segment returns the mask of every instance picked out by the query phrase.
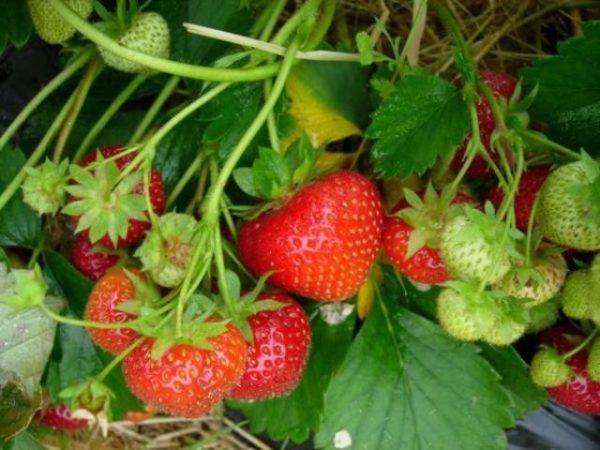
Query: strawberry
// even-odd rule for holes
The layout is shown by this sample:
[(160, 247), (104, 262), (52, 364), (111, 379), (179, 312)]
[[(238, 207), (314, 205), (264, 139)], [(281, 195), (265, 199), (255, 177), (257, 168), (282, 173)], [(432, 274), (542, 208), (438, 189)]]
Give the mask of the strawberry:
[(532, 380), (538, 385), (544, 387), (554, 387), (567, 382), (571, 375), (571, 370), (569, 366), (564, 360), (558, 351), (554, 348), (550, 348), (546, 347), (538, 351), (534, 356), (530, 365), (530, 371)]
[(593, 342), (590, 348), (589, 353), (587, 365), (587, 370), (589, 375), (591, 379), (597, 382), (600, 382), (600, 338), (596, 338)]
[(586, 269), (580, 269), (570, 273), (563, 288), (562, 301), (562, 307), (563, 311), (569, 318), (576, 319), (591, 319), (600, 324), (600, 304), (599, 287), (593, 280), (590, 270)]
[(206, 339), (213, 349), (204, 349), (188, 344), (174, 344), (157, 359), (153, 359), (151, 355), (154, 339), (148, 339), (135, 349), (123, 361), (123, 373), (127, 384), (132, 392), (152, 408), (177, 416), (197, 418), (209, 412), (233, 387), (243, 374), (247, 348), (246, 344), (239, 330), (229, 323), (224, 333)]
[[(555, 387), (551, 387), (547, 389), (548, 393), (559, 403), (569, 408), (582, 413), (589, 414), (600, 414), (600, 382), (591, 380), (587, 371), (588, 354), (587, 350), (582, 350), (577, 353), (566, 360), (573, 374), (567, 382)], [(566, 353), (582, 341), (583, 337), (578, 331), (569, 326), (562, 325), (549, 329), (542, 335), (541, 342), (547, 346), (555, 348), (562, 354)]]
[(106, 253), (99, 249), (95, 249), (93, 245), (90, 241), (87, 233), (83, 232), (76, 236), (71, 249), (71, 260), (76, 268), (84, 275), (91, 280), (96, 281), (106, 274), (108, 269), (116, 265), (120, 258), (117, 254)]
[[(26, 0), (34, 26), (37, 33), (45, 42), (52, 44), (58, 44), (66, 41), (75, 34), (76, 29), (63, 19), (61, 15), (55, 10), (48, 0)], [(85, 20), (91, 15), (93, 9), (93, 0), (64, 0), (64, 3)]]
[(72, 431), (79, 430), (86, 427), (88, 423), (88, 421), (84, 419), (76, 419), (72, 417), (69, 409), (64, 403), (56, 406), (52, 406), (41, 413), (40, 420), (42, 423), (56, 430), (67, 430)]
[[(400, 211), (398, 215), (385, 217), (382, 235), (382, 246), (386, 255), (395, 268), (411, 280), (427, 284), (437, 284), (442, 283), (450, 279), (438, 249), (441, 230), (449, 214), (449, 208), (439, 198), (432, 189), (428, 188), (428, 192), (420, 195), (425, 201), (419, 200), (412, 209), (406, 200), (400, 201), (393, 210)], [(459, 192), (453, 200), (453, 204), (472, 202), (472, 198)]]
[[(514, 205), (516, 220), (516, 227), (523, 231), (527, 231), (530, 217), (536, 197), (544, 182), (550, 172), (550, 166), (533, 167), (523, 172), (520, 180), (518, 189), (514, 198)], [(504, 198), (504, 194), (502, 189), (498, 183), (488, 191), (485, 198), (491, 202), (498, 211)]]
[(254, 338), (248, 349), (248, 354), (243, 375), (240, 381), (226, 397), (238, 400), (257, 400), (286, 395), (296, 388), (302, 377), (309, 351), (311, 340), (311, 331), (309, 319), (301, 306), (288, 296), (276, 293), (264, 293), (258, 296), (258, 301), (270, 299), (284, 304), (283, 308), (272, 311), (262, 311), (249, 317), (248, 322)]
[[(76, 234), (88, 229), (90, 240), (108, 248), (123, 247), (140, 242), (150, 227), (150, 223), (147, 217), (147, 204), (144, 194), (144, 185), (141, 172), (135, 170), (118, 183), (120, 173), (135, 159), (135, 153), (130, 152), (112, 161), (105, 161), (106, 158), (114, 157), (122, 152), (123, 148), (119, 146), (104, 147), (85, 156), (80, 162), (79, 166), (71, 166), (71, 172), (75, 183), (65, 189), (73, 196), (63, 210), (65, 214), (72, 216), (73, 223), (77, 225)], [(150, 175), (149, 196), (154, 212), (159, 215), (164, 212), (166, 201), (163, 182), (159, 172), (152, 168)], [(99, 163), (90, 170), (82, 170), (94, 163)]]
[(476, 284), (453, 281), (447, 283), (447, 287), (441, 290), (437, 298), (437, 316), (441, 326), (450, 336), (463, 341), (476, 341), (488, 334), (493, 328), (496, 322), (498, 314), (494, 301), (487, 291), (480, 291)]
[(514, 235), (506, 232), (504, 224), (498, 222), (493, 214), (482, 212), (471, 207), (465, 207), (462, 214), (456, 216), (448, 221), (442, 233), (440, 245), (441, 253), (447, 269), (452, 275), (458, 278), (469, 278), (492, 284), (497, 282), (505, 276), (511, 267), (511, 258), (516, 255)]
[[(135, 316), (117, 309), (121, 303), (136, 299), (136, 288), (130, 276), (136, 276), (144, 281), (144, 276), (136, 269), (129, 269), (130, 275), (122, 268), (115, 268), (110, 270), (96, 282), (88, 299), (85, 312), (85, 320), (106, 323), (119, 323), (134, 320)], [(95, 343), (105, 350), (114, 354), (119, 354), (139, 336), (137, 332), (128, 328), (108, 329), (88, 328), (88, 332)]]
[[(122, 46), (128, 49), (151, 56), (162, 58), (168, 58), (170, 51), (170, 32), (168, 24), (162, 16), (155, 12), (141, 12), (135, 14), (132, 20), (130, 27), (124, 31), (118, 29), (112, 30), (110, 26), (106, 27), (109, 34), (113, 34), (118, 43)], [(102, 58), (107, 65), (120, 71), (130, 73), (147, 73), (151, 71), (143, 65), (128, 60), (120, 56), (114, 54), (100, 46), (99, 51)]]
[(367, 277), (380, 245), (383, 216), (383, 207), (378, 193), (373, 183), (360, 174), (349, 171), (338, 171), (302, 188), (288, 199), (278, 208), (265, 213), (243, 225), (239, 237), (239, 248), (241, 259), (250, 272), (257, 277), (272, 271), (267, 283), (288, 292), (320, 301), (341, 301), (356, 293)]
[(156, 224), (147, 234), (142, 244), (134, 254), (141, 260), (144, 271), (149, 273), (154, 281), (158, 284), (165, 287), (175, 287), (182, 282), (191, 259), (194, 247), (194, 238), (196, 234), (196, 221), (191, 215), (176, 213), (167, 213), (159, 218)]
[(47, 159), (46, 161), (37, 167), (25, 168), (27, 175), (21, 187), (23, 194), (23, 201), (39, 214), (56, 214), (62, 206), (64, 202), (66, 193), (65, 188), (67, 181), (68, 160), (63, 160), (59, 165)]
[(525, 306), (529, 308), (542, 304), (558, 294), (563, 286), (567, 272), (567, 267), (564, 258), (559, 254), (550, 254), (536, 258), (530, 266), (513, 266), (511, 269), (494, 287), (518, 299), (526, 300)]
[[(491, 146), (491, 138), (492, 134), (495, 129), (495, 123), (492, 111), (490, 105), (481, 95), (476, 106), (479, 126), (482, 143), (486, 148), (492, 158), (497, 162), (498, 156)], [(480, 75), (481, 80), (487, 85), (496, 97), (507, 100), (513, 95), (516, 87), (516, 80), (510, 75), (504, 72), (482, 71)], [(479, 154), (475, 158), (466, 173), (472, 178), (485, 178), (491, 175), (492, 171), (488, 164)], [(456, 172), (460, 171), (465, 159), (466, 148), (470, 139), (470, 134), (465, 138), (465, 143), (457, 151), (452, 161), (452, 167)]]
[(560, 245), (577, 250), (600, 250), (600, 176), (600, 170), (596, 162), (588, 156), (579, 161), (564, 165), (552, 171), (544, 183), (540, 192), (539, 209), (539, 222), (542, 233), (546, 238)]

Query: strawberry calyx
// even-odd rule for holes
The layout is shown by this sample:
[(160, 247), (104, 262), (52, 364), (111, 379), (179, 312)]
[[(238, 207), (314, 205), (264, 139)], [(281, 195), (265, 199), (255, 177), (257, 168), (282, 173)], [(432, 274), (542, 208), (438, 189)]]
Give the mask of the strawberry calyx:
[(56, 214), (64, 203), (66, 194), (65, 188), (67, 183), (68, 160), (64, 159), (60, 164), (47, 160), (42, 164), (36, 167), (26, 168), (27, 175), (22, 186), (23, 196), (23, 200), (39, 214)]
[(88, 378), (86, 381), (66, 388), (59, 393), (59, 397), (67, 401), (71, 410), (76, 411), (82, 409), (88, 411), (94, 415), (102, 414), (106, 417), (110, 417), (110, 403), (112, 398), (116, 398), (114, 392), (103, 382), (95, 378)]
[(134, 255), (141, 259), (143, 271), (148, 272), (154, 281), (158, 284), (165, 287), (176, 287), (182, 282), (191, 259), (197, 238), (197, 222), (191, 215), (176, 213), (169, 213), (160, 217), (148, 233)]
[(458, 193), (455, 197), (446, 190), (442, 191), (441, 195), (437, 193), (431, 182), (420, 195), (410, 189), (404, 188), (404, 201), (399, 202), (393, 209), (394, 216), (399, 218), (411, 226), (413, 230), (410, 236), (406, 254), (407, 259), (411, 257), (419, 250), (425, 246), (434, 249), (439, 248), (441, 233), (448, 219), (458, 212), (458, 204), (473, 201), (468, 195)]
[(122, 177), (116, 161), (111, 158), (105, 160), (99, 152), (96, 161), (85, 167), (70, 165), (70, 178), (74, 183), (66, 187), (67, 192), (74, 198), (62, 209), (63, 213), (75, 217), (77, 221), (76, 234), (88, 230), (90, 242), (95, 243), (107, 235), (111, 243), (116, 247), (120, 239), (126, 239), (130, 220), (147, 221), (147, 204), (145, 196), (134, 192), (135, 188), (142, 182), (140, 171), (134, 171)]

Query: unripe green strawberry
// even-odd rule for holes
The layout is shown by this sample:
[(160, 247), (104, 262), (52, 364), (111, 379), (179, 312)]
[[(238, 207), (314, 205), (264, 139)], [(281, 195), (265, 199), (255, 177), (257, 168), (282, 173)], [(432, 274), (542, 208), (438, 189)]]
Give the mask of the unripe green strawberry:
[(567, 273), (567, 267), (564, 258), (559, 254), (554, 254), (537, 261), (531, 267), (513, 267), (505, 277), (493, 286), (518, 299), (527, 300), (525, 305), (529, 308), (539, 305), (545, 302), (558, 294), (564, 283)]
[(486, 291), (480, 292), (476, 284), (460, 282), (450, 282), (440, 293), (437, 299), (437, 316), (441, 326), (446, 332), (458, 340), (467, 341), (474, 341), (480, 339), (492, 330), (498, 313), (494, 300), (490, 297)]
[(68, 160), (64, 160), (60, 165), (48, 160), (39, 166), (25, 169), (27, 174), (22, 186), (23, 199), (30, 207), (40, 214), (56, 214), (62, 205), (64, 204), (66, 193), (65, 189), (67, 181)]
[(510, 345), (519, 339), (525, 332), (525, 325), (514, 320), (508, 317), (500, 317), (495, 321), (494, 325), (489, 332), (482, 336), (482, 340), (492, 345), (501, 346)]
[(556, 323), (558, 319), (558, 312), (560, 305), (558, 296), (542, 304), (533, 307), (529, 309), (530, 321), (526, 328), (525, 332), (529, 334), (536, 334), (548, 328)]
[(600, 170), (595, 162), (588, 157), (579, 161), (564, 165), (551, 172), (540, 191), (538, 214), (540, 228), (543, 235), (548, 239), (559, 244), (570, 248), (582, 250), (600, 250), (600, 208), (599, 201)]
[(566, 281), (563, 288), (562, 299), (562, 308), (564, 313), (569, 317), (573, 319), (590, 319), (592, 315), (592, 296), (594, 293), (591, 288), (592, 283), (589, 270), (581, 269), (576, 271), (571, 272)]
[[(168, 24), (162, 16), (154, 12), (149, 12), (145, 13), (138, 13), (133, 19), (131, 27), (123, 34), (115, 37), (118, 43), (122, 46), (134, 51), (155, 57), (168, 58), (170, 51), (170, 32)], [(100, 54), (107, 65), (121, 71), (129, 73), (147, 73), (152, 71), (141, 64), (130, 61), (107, 50), (102, 47), (99, 47)]]
[(589, 353), (587, 364), (587, 368), (588, 374), (591, 379), (595, 381), (600, 382), (600, 338), (596, 338), (592, 344)]
[(196, 230), (197, 221), (191, 215), (176, 213), (169, 213), (158, 218), (157, 222), (147, 234), (143, 242), (134, 255), (139, 257), (142, 263), (143, 270), (149, 273), (154, 281), (158, 284), (165, 287), (176, 287), (181, 283), (184, 277), (193, 252), (194, 237)]
[(491, 284), (497, 282), (505, 276), (511, 267), (511, 257), (515, 252), (514, 238), (511, 233), (507, 234), (504, 225), (496, 220), (494, 216), (474, 209), (470, 207), (465, 207), (464, 213), (449, 220), (443, 230), (440, 247), (443, 259), (449, 272), (458, 278), (475, 280)]
[(565, 383), (571, 376), (571, 369), (557, 350), (549, 347), (545, 347), (538, 351), (534, 356), (530, 365), (530, 371), (531, 377), (535, 384), (544, 387), (554, 387)]
[[(45, 42), (52, 44), (57, 44), (65, 42), (74, 35), (76, 29), (63, 19), (61, 15), (57, 12), (48, 0), (27, 0), (30, 13), (36, 32)], [(87, 19), (91, 14), (93, 10), (93, 0), (63, 0), (66, 5), (84, 19)]]

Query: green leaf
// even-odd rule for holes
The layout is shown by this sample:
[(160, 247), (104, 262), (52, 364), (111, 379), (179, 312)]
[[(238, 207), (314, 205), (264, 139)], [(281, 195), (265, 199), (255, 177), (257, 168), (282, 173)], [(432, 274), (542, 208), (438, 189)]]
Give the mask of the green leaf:
[[(12, 198), (0, 212), (0, 245), (11, 246), (18, 246), (31, 248), (35, 248), (39, 240), (41, 227), (41, 223), (40, 219), (34, 211), (22, 201), (22, 194), (19, 189)], [(18, 149), (11, 149), (6, 147), (0, 151), (0, 190), (4, 189), (15, 177), (25, 162), (25, 155)]]
[(254, 180), (253, 172), (252, 168), (246, 167), (240, 167), (233, 172), (233, 177), (236, 183), (241, 190), (248, 195), (259, 198), (260, 196), (255, 187)]
[(0, 36), (5, 36), (0, 39), (0, 56), (6, 48), (6, 44), (10, 43), (19, 49), (26, 44), (30, 37), (33, 31), (33, 27), (26, 2), (22, 0), (3, 0), (2, 9), (2, 14), (0, 14)]
[(347, 355), (345, 361), (332, 381), (325, 397), (324, 418), (316, 438), (317, 448), (335, 449), (335, 443), (351, 440), (352, 448), (386, 450), (409, 449), (446, 450), (449, 446), (463, 450), (503, 449), (507, 446), (503, 428), (514, 424), (508, 396), (498, 383), (498, 376), (491, 366), (479, 356), (476, 346), (457, 342), (448, 337), (436, 324), (401, 307), (395, 292), (390, 290), (377, 298), (374, 308)]
[(366, 66), (372, 64), (374, 59), (373, 44), (370, 35), (363, 30), (356, 35), (355, 39), (357, 48), (360, 55), (360, 60), (361, 64)]
[(307, 439), (311, 433), (317, 430), (323, 413), (323, 395), (332, 375), (338, 368), (351, 342), (356, 317), (353, 313), (341, 323), (334, 326), (328, 325), (317, 315), (311, 322), (313, 332), (310, 357), (303, 378), (296, 390), (286, 397), (250, 403), (240, 402), (227, 402), (232, 406), (242, 411), (250, 421), (251, 430), (255, 433), (267, 432), (274, 440), (290, 439), (295, 442), (301, 442)]
[(544, 132), (551, 138), (576, 150), (583, 147), (594, 156), (600, 156), (598, 144), (600, 140), (600, 91), (597, 86), (600, 75), (600, 66), (597, 62), (600, 45), (600, 21), (584, 23), (584, 36), (572, 38), (558, 45), (558, 55), (536, 61), (533, 65), (522, 72), (526, 87), (531, 88), (538, 84), (539, 90), (530, 111), (533, 120), (541, 122), (545, 127)]
[(8, 442), (2, 447), (0, 449), (5, 450), (46, 450), (46, 448), (31, 434), (25, 431), (20, 433)]
[(254, 187), (261, 198), (268, 199), (276, 198), (284, 192), (291, 182), (291, 174), (288, 166), (283, 156), (271, 148), (263, 147), (259, 147), (259, 156), (254, 162), (252, 167)]
[(346, 63), (323, 61), (302, 61), (294, 66), (287, 81), (287, 93), (290, 100), (289, 114), (294, 118), (300, 129), (308, 135), (313, 145), (317, 148), (330, 142), (336, 141), (354, 135), (360, 135), (363, 129), (368, 123), (371, 107), (368, 91), (368, 80), (364, 68), (356, 63)]
[[(263, 93), (262, 85), (257, 83), (241, 83), (227, 89), (208, 105), (204, 113), (204, 118), (211, 121), (206, 129), (203, 139), (204, 143), (216, 145), (220, 159), (225, 159), (240, 139), (256, 116), (261, 105)], [(258, 142), (264, 142), (265, 132), (258, 135), (254, 140), (253, 146)], [(240, 165), (251, 165), (246, 163), (251, 155), (245, 156), (244, 160), (240, 161)]]
[(78, 317), (83, 317), (86, 304), (93, 285), (91, 281), (85, 277), (76, 269), (71, 264), (65, 257), (58, 253), (51, 251), (47, 251), (43, 253), (44, 265), (44, 274), (51, 293), (67, 300), (70, 309), (74, 311)]
[(433, 75), (426, 73), (406, 76), (397, 84), (395, 89), (375, 113), (373, 122), (367, 130), (367, 136), (377, 140), (371, 151), (377, 173), (386, 178), (395, 177), (404, 178), (414, 173), (421, 174), (432, 166), (440, 158), (448, 156), (463, 140), (468, 127), (468, 111), (460, 91), (449, 82)]
[(30, 393), (24, 384), (22, 379), (12, 372), (7, 372), (0, 368), (0, 446), (4, 440), (10, 438), (20, 432), (27, 427), (35, 411), (39, 408), (41, 401), (40, 388)]
[(147, 9), (159, 12), (169, 23), (171, 35), (171, 57), (177, 60), (201, 64), (221, 55), (230, 46), (216, 40), (202, 37), (189, 33), (181, 24), (188, 22), (222, 30), (236, 32), (242, 32), (245, 27), (243, 18), (248, 14), (240, 10), (240, 0), (213, 0), (191, 1), (153, 0)]
[(513, 414), (517, 417), (522, 417), (527, 413), (535, 410), (547, 404), (549, 400), (548, 395), (545, 390), (534, 384), (529, 374), (528, 366), (513, 347), (494, 347), (486, 345), (481, 345), (482, 352), (481, 355), (489, 362), (502, 377), (501, 383), (511, 397), (512, 402)]

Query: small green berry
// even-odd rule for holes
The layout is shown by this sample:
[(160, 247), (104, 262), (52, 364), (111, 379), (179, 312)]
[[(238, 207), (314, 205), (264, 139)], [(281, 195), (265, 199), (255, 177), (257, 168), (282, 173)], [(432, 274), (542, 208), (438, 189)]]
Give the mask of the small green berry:
[(37, 167), (26, 169), (27, 175), (22, 186), (23, 196), (23, 200), (40, 215), (45, 214), (56, 214), (65, 202), (65, 189), (67, 182), (67, 177), (68, 161), (64, 160), (60, 165), (48, 160)]
[(571, 375), (571, 369), (556, 349), (552, 348), (543, 348), (536, 353), (533, 358), (530, 365), (530, 374), (535, 384), (544, 387), (553, 387), (558, 386), (566, 382)]

